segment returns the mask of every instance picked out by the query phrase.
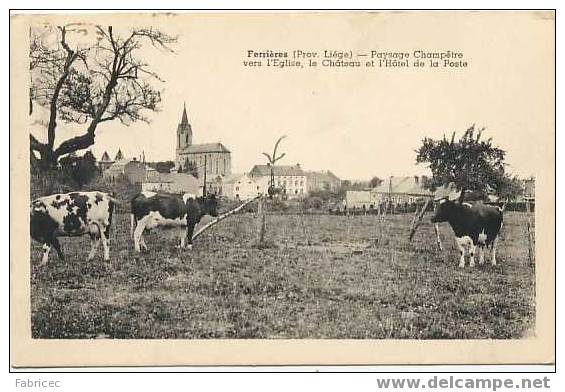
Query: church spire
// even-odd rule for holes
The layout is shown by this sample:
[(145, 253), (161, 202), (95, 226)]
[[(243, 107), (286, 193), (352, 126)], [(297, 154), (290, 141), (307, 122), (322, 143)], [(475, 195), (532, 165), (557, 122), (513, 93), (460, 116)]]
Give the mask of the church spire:
[(183, 126), (189, 125), (188, 124), (188, 118), (186, 108), (186, 103), (184, 102), (183, 112), (181, 121), (180, 125)]

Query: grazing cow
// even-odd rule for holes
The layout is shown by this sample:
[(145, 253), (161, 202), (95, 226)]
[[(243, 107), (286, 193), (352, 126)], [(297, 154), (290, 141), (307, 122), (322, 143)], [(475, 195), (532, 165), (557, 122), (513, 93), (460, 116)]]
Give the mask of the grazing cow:
[(57, 237), (68, 237), (81, 236), (86, 234), (90, 236), (92, 244), (88, 259), (89, 261), (95, 256), (100, 240), (102, 241), (105, 261), (109, 260), (109, 231), (115, 206), (118, 202), (108, 194), (96, 191), (90, 192), (73, 192), (66, 194), (56, 194), (39, 198), (31, 202), (30, 215), (30, 234), (33, 239), (43, 244), (42, 266), (47, 263), (50, 250), (54, 246), (60, 260), (64, 260), (64, 255)]
[(500, 207), (478, 203), (475, 204), (461, 203), (443, 198), (438, 203), (434, 215), (431, 220), (434, 223), (447, 221), (452, 228), (455, 234), (458, 247), (461, 253), (459, 267), (463, 268), (465, 264), (465, 246), (469, 247), (470, 260), (469, 264), (472, 268), (475, 265), (474, 258), (476, 247), (479, 246), (479, 264), (484, 264), (484, 247), (492, 246), (492, 265), (496, 265), (496, 250), (497, 236), (502, 225), (503, 215)]
[(140, 252), (142, 247), (147, 251), (147, 246), (143, 237), (143, 233), (145, 229), (150, 229), (159, 227), (177, 230), (180, 241), (180, 247), (184, 249), (186, 241), (188, 241), (187, 249), (192, 249), (192, 237), (194, 229), (204, 215), (218, 216), (217, 209), (217, 201), (214, 195), (206, 197), (195, 197), (191, 194), (186, 194), (181, 197), (173, 194), (159, 193), (144, 191), (133, 198), (131, 202), (131, 232), (134, 242), (135, 251)]

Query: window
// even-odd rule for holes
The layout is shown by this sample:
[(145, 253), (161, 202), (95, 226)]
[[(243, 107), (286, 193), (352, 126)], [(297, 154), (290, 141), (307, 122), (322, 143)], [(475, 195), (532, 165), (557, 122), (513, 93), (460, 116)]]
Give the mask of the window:
[(300, 182), (300, 186), (303, 186), (303, 182), (302, 179)]
[(239, 191), (239, 186), (236, 186), (236, 189), (234, 190)]
[(295, 186), (298, 186), (298, 181), (295, 181)]

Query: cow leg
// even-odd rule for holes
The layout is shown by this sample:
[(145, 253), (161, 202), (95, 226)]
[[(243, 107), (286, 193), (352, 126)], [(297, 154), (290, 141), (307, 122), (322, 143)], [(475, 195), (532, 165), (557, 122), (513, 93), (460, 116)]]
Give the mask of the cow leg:
[(91, 249), (89, 254), (87, 260), (88, 261), (92, 260), (96, 254), (100, 242), (100, 238), (96, 235), (92, 234), (90, 235), (91, 241)]
[(64, 261), (65, 259), (59, 242), (57, 238), (52, 238), (51, 240), (51, 244), (55, 249), (57, 253), (59, 260)]
[(493, 241), (492, 246), (492, 257), (491, 264), (494, 266), (496, 266), (497, 263), (496, 258), (496, 250), (498, 239), (499, 238), (495, 238)]
[(149, 250), (148, 249), (147, 245), (144, 238), (143, 233), (142, 233), (140, 237), (140, 243), (141, 249), (143, 249), (145, 251)]
[(141, 252), (140, 243), (142, 240), (143, 242), (144, 248), (146, 251), (147, 247), (143, 238), (143, 232), (145, 228), (147, 222), (148, 216), (146, 216), (138, 221), (134, 231), (134, 245), (135, 251), (139, 253)]
[(185, 248), (186, 242), (186, 231), (182, 228), (180, 228), (179, 231), (180, 243), (180, 247), (181, 249)]
[(192, 238), (196, 224), (197, 223), (193, 223), (189, 222), (188, 223), (186, 231), (186, 240), (187, 244), (186, 247), (188, 250), (192, 250)]
[(103, 248), (104, 256), (103, 255), (104, 261), (109, 261), (109, 240), (106, 236), (105, 232), (101, 230), (100, 231), (100, 236)]
[(484, 258), (485, 246), (486, 245), (482, 244), (480, 245), (479, 246), (479, 251), (478, 249), (479, 255), (479, 265), (483, 265), (484, 263)]
[(464, 245), (466, 241), (462, 238), (456, 238), (456, 242), (459, 250), (460, 252), (460, 259), (459, 266), (460, 268), (464, 268), (465, 264), (465, 247)]
[(470, 260), (469, 265), (470, 267), (474, 267), (475, 265), (475, 258), (474, 260), (475, 253), (477, 246), (473, 243), (472, 242), (469, 244), (469, 248)]
[(51, 245), (44, 243), (42, 247), (42, 256), (41, 265), (43, 265), (47, 264), (50, 251), (51, 247)]

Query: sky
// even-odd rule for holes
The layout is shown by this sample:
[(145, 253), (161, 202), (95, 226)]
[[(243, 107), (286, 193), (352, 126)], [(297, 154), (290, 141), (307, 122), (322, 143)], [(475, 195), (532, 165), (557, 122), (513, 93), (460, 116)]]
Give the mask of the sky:
[[(192, 127), (194, 143), (221, 142), (232, 151), (232, 172), (248, 172), (254, 165), (266, 162), (261, 152), (270, 152), (279, 135), (287, 135), (280, 148), (287, 154), (280, 164), (299, 164), (308, 170), (331, 170), (342, 178), (361, 179), (430, 173), (425, 166), (415, 164), (415, 152), (424, 137), (440, 138), (455, 131), (459, 135), (472, 124), (486, 128), (485, 135), (506, 151), (509, 171), (522, 176), (535, 175), (543, 166), (540, 162), (553, 158), (554, 118), (553, 40), (552, 23), (539, 14), (515, 13), (397, 13), (387, 13), (262, 15), (258, 14), (205, 14), (130, 18), (120, 21), (120, 28), (149, 25), (179, 37), (172, 54), (146, 47), (138, 53), (166, 81), (155, 85), (163, 90), (160, 111), (148, 114), (151, 124), (136, 122), (126, 127), (118, 121), (102, 123), (98, 128), (93, 152), (99, 158), (105, 150), (113, 157), (119, 147), (127, 157), (139, 156), (143, 150), (148, 161), (174, 160), (177, 127), (185, 102)], [(249, 68), (242, 66), (248, 50), (268, 50), (281, 51), (303, 50), (404, 51), (411, 53), (415, 50), (437, 51), (450, 50), (463, 52), (470, 65), (463, 69), (390, 69), (374, 68), (352, 69), (301, 69)], [(85, 126), (61, 124), (56, 142), (83, 131)], [(42, 130), (33, 130), (42, 138)], [(36, 116), (47, 115), (38, 110)]]

